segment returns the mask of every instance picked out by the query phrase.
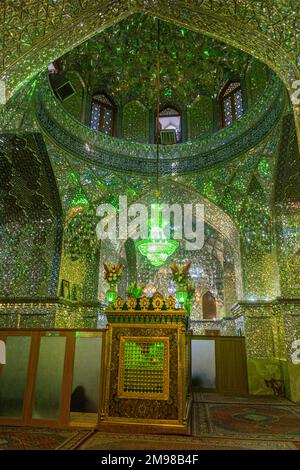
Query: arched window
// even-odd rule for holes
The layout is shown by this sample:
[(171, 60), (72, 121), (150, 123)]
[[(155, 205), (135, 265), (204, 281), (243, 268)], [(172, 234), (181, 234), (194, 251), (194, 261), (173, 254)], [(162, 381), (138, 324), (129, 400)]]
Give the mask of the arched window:
[(107, 96), (103, 94), (98, 94), (93, 96), (92, 102), (91, 117), (90, 127), (103, 133), (111, 136), (114, 134), (115, 116), (115, 107), (111, 100)]
[(243, 100), (240, 82), (235, 81), (231, 81), (224, 87), (220, 94), (220, 103), (222, 119), (222, 127), (226, 127), (228, 126), (241, 117), (244, 111), (243, 108)]
[(208, 291), (203, 295), (202, 299), (202, 303), (203, 319), (212, 319), (216, 318), (216, 302), (215, 298), (212, 294), (212, 293)]
[(161, 144), (174, 144), (180, 142), (181, 138), (181, 115), (179, 111), (169, 106), (164, 108), (160, 111), (159, 118), (160, 138)]
[(48, 72), (50, 75), (54, 75), (59, 74), (59, 66), (58, 61), (54, 61), (48, 65)]

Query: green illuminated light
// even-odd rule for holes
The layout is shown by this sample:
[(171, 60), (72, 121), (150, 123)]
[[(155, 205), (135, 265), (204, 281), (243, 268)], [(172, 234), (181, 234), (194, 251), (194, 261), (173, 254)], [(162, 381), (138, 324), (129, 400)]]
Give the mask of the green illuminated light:
[(125, 357), (126, 369), (148, 369), (152, 370), (157, 369), (163, 369), (164, 364), (163, 360), (164, 348), (164, 344), (160, 343), (156, 343), (147, 345), (142, 345), (137, 343), (126, 341), (125, 346)]
[(106, 293), (105, 298), (108, 303), (113, 304), (117, 296), (117, 292), (114, 290), (108, 290)]
[(81, 189), (79, 189), (77, 193), (73, 199), (72, 202), (72, 206), (77, 206), (88, 205), (89, 203), (89, 202), (85, 195)]
[(78, 177), (75, 172), (71, 172), (73, 171), (69, 172), (69, 175), (71, 179), (75, 182), (78, 182)]
[(270, 165), (268, 161), (264, 159), (258, 164), (258, 169), (261, 176), (266, 177), (270, 177), (271, 174), (270, 169)]
[(183, 306), (186, 302), (188, 297), (188, 293), (185, 291), (177, 291), (176, 293), (176, 297), (180, 305)]
[(148, 260), (153, 266), (158, 267), (162, 266), (167, 260), (176, 250), (180, 244), (175, 240), (158, 240), (146, 239), (144, 240), (140, 240), (136, 242), (136, 247), (144, 257), (145, 256)]
[(135, 245), (142, 255), (146, 257), (151, 264), (156, 267), (162, 266), (172, 254), (176, 251), (179, 246), (179, 242), (175, 240), (169, 239), (166, 238), (163, 228), (168, 224), (163, 220), (161, 208), (159, 204), (155, 204), (151, 222), (149, 226), (149, 230), (150, 236), (148, 239), (143, 239), (136, 242)]
[(36, 88), (37, 80), (34, 80), (34, 81), (28, 94), (30, 95), (28, 96), (32, 96), (35, 89)]

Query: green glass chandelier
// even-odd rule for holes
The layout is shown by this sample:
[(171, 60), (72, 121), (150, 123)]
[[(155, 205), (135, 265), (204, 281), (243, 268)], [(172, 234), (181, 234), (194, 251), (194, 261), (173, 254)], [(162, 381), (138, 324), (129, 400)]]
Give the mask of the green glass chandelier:
[(162, 266), (167, 260), (177, 249), (179, 245), (178, 241), (172, 240), (156, 240), (146, 239), (144, 240), (139, 240), (136, 244), (137, 249), (139, 250), (141, 254), (147, 258), (147, 259), (153, 266), (158, 267)]
[[(179, 246), (179, 242), (178, 241), (166, 238), (163, 230), (161, 218), (160, 218), (159, 222), (154, 225), (150, 224), (150, 238), (140, 240), (135, 243), (136, 247), (140, 252), (153, 266), (158, 267), (162, 266), (172, 254), (176, 251)], [(159, 206), (157, 206), (157, 210), (160, 210)]]
[(156, 79), (157, 101), (156, 128), (156, 156), (157, 168), (156, 191), (156, 199), (157, 201), (155, 206), (156, 218), (152, 219), (149, 227), (150, 237), (147, 239), (138, 240), (135, 244), (136, 247), (142, 255), (147, 258), (151, 265), (158, 267), (162, 266), (172, 254), (176, 251), (179, 246), (179, 242), (166, 237), (163, 229), (163, 225), (160, 208), (158, 201), (159, 193), (160, 195), (159, 186), (159, 175), (160, 171), (159, 164), (159, 132), (160, 128), (159, 124), (160, 104), (160, 22), (157, 18), (157, 48), (158, 56), (156, 68)]

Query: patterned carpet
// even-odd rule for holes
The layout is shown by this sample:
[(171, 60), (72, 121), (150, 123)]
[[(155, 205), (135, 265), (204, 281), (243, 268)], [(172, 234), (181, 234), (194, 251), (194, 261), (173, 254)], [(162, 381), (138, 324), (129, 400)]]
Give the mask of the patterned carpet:
[(232, 450), (300, 450), (300, 406), (282, 398), (266, 397), (230, 397), (221, 395), (204, 393), (196, 393), (194, 399), (191, 427), (193, 436), (178, 436), (113, 433), (73, 429), (68, 430), (10, 427), (0, 426), (0, 450), (35, 450), (46, 449), (69, 450), (73, 449), (88, 450)]
[(261, 440), (257, 439), (248, 439), (238, 440), (235, 438), (217, 438), (214, 436), (197, 438), (195, 437), (173, 436), (157, 435), (150, 435), (120, 434), (116, 435), (109, 433), (96, 432), (93, 436), (88, 439), (84, 444), (79, 447), (80, 450), (108, 450), (112, 451), (117, 450), (295, 450), (299, 449), (295, 443), (290, 442)]
[(254, 405), (261, 404), (280, 405), (285, 404), (283, 405), (293, 406), (297, 407), (298, 405), (294, 403), (283, 397), (269, 396), (232, 396), (215, 393), (194, 392), (194, 397), (193, 395), (194, 402), (217, 403), (224, 403), (241, 404), (239, 403), (256, 404)]
[(295, 440), (300, 442), (300, 407), (292, 407), (284, 405), (278, 406), (245, 404), (241, 405), (233, 404), (221, 404), (195, 403), (193, 407), (192, 428), (192, 435), (199, 436), (209, 434), (217, 436), (231, 436), (272, 439), (276, 437), (280, 439)]
[(44, 428), (39, 428), (7, 426), (0, 426), (0, 450), (44, 450), (67, 449), (75, 449), (86, 437), (90, 435), (90, 431), (84, 430), (67, 430)]
[(214, 394), (197, 394), (194, 398), (192, 417), (192, 436), (179, 436), (116, 434), (96, 432), (79, 447), (82, 450), (88, 449), (95, 450), (240, 450), (300, 450), (300, 406), (294, 404), (283, 398), (269, 397), (231, 397)]

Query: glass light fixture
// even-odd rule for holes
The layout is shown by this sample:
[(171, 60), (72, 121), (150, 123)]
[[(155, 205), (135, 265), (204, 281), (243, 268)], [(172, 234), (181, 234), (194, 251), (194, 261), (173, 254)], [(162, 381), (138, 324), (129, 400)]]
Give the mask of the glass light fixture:
[(186, 291), (182, 290), (178, 290), (176, 293), (176, 297), (179, 303), (182, 308), (186, 305), (188, 297), (188, 293)]
[(142, 255), (146, 257), (151, 264), (156, 267), (162, 266), (167, 260), (176, 250), (180, 244), (175, 240), (159, 240), (143, 239), (145, 240), (140, 240), (136, 242), (136, 246)]
[(179, 246), (179, 242), (175, 240), (167, 238), (164, 232), (164, 226), (161, 209), (160, 205), (157, 203), (151, 207), (153, 211), (149, 228), (150, 236), (148, 239), (143, 239), (136, 242), (135, 245), (142, 255), (146, 257), (151, 264), (156, 267), (162, 266), (172, 254), (176, 251)]
[(117, 292), (115, 290), (109, 289), (106, 293), (105, 298), (106, 300), (109, 304), (113, 304), (117, 296)]

